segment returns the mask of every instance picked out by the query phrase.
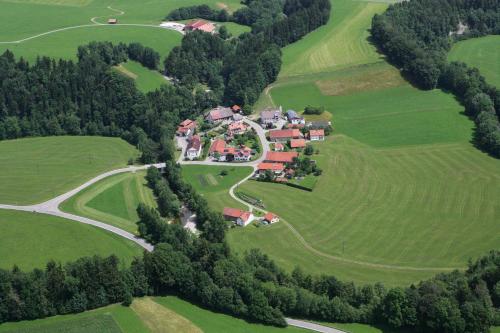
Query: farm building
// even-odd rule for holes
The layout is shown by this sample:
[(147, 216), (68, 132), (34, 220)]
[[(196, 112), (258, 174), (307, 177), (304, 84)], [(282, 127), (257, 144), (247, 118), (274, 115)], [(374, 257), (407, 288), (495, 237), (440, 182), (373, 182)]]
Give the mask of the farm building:
[(192, 160), (199, 157), (201, 153), (202, 148), (201, 141), (200, 137), (197, 135), (193, 135), (189, 140), (188, 145), (186, 151), (186, 158)]
[(260, 120), (261, 124), (267, 126), (267, 125), (271, 125), (277, 123), (282, 117), (282, 111), (280, 106), (280, 109), (267, 109), (261, 112), (260, 115)]
[(331, 121), (310, 121), (312, 122), (307, 122), (306, 126), (311, 129), (323, 129), (328, 127), (332, 125)]
[(294, 161), (292, 160), (300, 155), (296, 152), (268, 152), (266, 155), (265, 160), (266, 162), (285, 163), (290, 163)]
[(274, 223), (279, 222), (279, 217), (276, 215), (270, 212), (269, 212), (263, 217), (263, 221), (264, 221), (270, 224)]
[(290, 147), (293, 148), (305, 148), (306, 146), (306, 140), (304, 139), (292, 139), (290, 142)]
[(229, 125), (228, 128), (227, 132), (229, 136), (232, 136), (245, 133), (247, 131), (248, 127), (246, 124), (240, 121), (238, 122), (234, 122)]
[(293, 125), (303, 125), (305, 124), (305, 120), (304, 118), (299, 116), (296, 111), (292, 110), (288, 110), (286, 114), (288, 121)]
[(259, 163), (257, 169), (257, 173), (260, 174), (264, 173), (267, 171), (271, 171), (274, 173), (279, 175), (280, 174), (284, 171), (285, 167), (284, 164), (280, 163), (271, 163), (261, 162), (263, 163)]
[(118, 23), (118, 19), (114, 18), (109, 18), (107, 22), (109, 23), (107, 24), (116, 24)]
[(223, 215), (225, 219), (230, 221), (234, 221), (237, 225), (244, 226), (248, 225), (254, 218), (254, 216), (251, 212), (240, 210), (241, 209), (231, 208), (225, 207), (223, 210)]
[(220, 106), (211, 110), (210, 110), (206, 117), (207, 121), (211, 122), (212, 123), (216, 123), (233, 118), (233, 113), (231, 109), (227, 107), (224, 107)]
[(245, 146), (240, 147), (236, 148), (236, 147), (227, 146), (225, 141), (221, 139), (216, 139), (212, 144), (209, 151), (210, 156), (220, 162), (227, 161), (250, 161), (252, 154), (252, 150)]
[(309, 139), (312, 141), (323, 141), (325, 137), (324, 131), (323, 129), (319, 129), (317, 130), (310, 130), (309, 133)]
[(188, 136), (194, 133), (196, 126), (196, 122), (189, 119), (187, 119), (182, 122), (179, 125), (177, 129), (176, 134), (180, 136)]
[(214, 33), (216, 28), (214, 23), (202, 20), (194, 20), (185, 25), (184, 30), (187, 31), (198, 31), (196, 30), (203, 31), (209, 33)]
[(299, 139), (303, 137), (302, 133), (297, 129), (289, 129), (285, 130), (273, 130), (269, 131), (269, 136), (271, 141), (276, 142), (286, 142), (293, 139)]

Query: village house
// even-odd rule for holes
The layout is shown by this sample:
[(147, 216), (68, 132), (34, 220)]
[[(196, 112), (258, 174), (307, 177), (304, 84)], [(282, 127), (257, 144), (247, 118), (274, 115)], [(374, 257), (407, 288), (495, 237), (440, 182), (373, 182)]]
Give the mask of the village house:
[(231, 108), (231, 110), (235, 113), (239, 113), (243, 110), (242, 109), (239, 105), (233, 105)]
[(254, 215), (250, 212), (241, 210), (240, 209), (224, 207), (223, 212), (224, 220), (233, 221), (238, 225), (243, 226), (247, 226), (254, 219)]
[(304, 118), (299, 116), (296, 111), (292, 110), (288, 110), (286, 114), (288, 121), (293, 125), (303, 125), (305, 124), (305, 120)]
[(233, 117), (233, 113), (231, 109), (227, 107), (226, 107), (219, 106), (215, 108), (211, 110), (210, 110), (206, 117), (207, 121), (211, 122), (212, 123), (217, 123), (221, 122), (225, 120), (229, 120)]
[(209, 33), (214, 33), (216, 28), (215, 24), (214, 23), (202, 20), (194, 20), (185, 25), (184, 30), (185, 31), (198, 31), (196, 30), (203, 31)]
[(225, 141), (221, 139), (216, 139), (212, 144), (209, 151), (210, 156), (216, 160), (220, 162), (229, 161), (250, 161), (252, 154), (252, 150), (246, 146), (236, 147), (227, 146)]
[(280, 175), (284, 171), (285, 167), (283, 163), (270, 163), (262, 162), (258, 164), (257, 169), (257, 174), (259, 175), (263, 174), (267, 171), (271, 171), (272, 172), (276, 175)]
[(324, 130), (322, 129), (318, 129), (316, 130), (310, 130), (309, 133), (309, 139), (312, 141), (323, 141), (325, 137)]
[(304, 139), (292, 139), (290, 142), (290, 147), (294, 149), (299, 148), (305, 148), (306, 146), (306, 140)]
[(270, 212), (267, 212), (263, 218), (263, 221), (268, 223), (270, 224), (274, 223), (279, 222), (279, 217), (276, 215)]
[(267, 109), (261, 112), (260, 115), (260, 120), (261, 124), (265, 127), (276, 124), (282, 117), (282, 112), (281, 107), (278, 109)]
[(274, 151), (283, 151), (284, 149), (284, 145), (282, 143), (278, 142), (277, 141), (274, 145)]
[(201, 140), (199, 136), (197, 135), (193, 135), (189, 140), (188, 145), (186, 151), (186, 158), (192, 160), (199, 157), (201, 155), (202, 147)]
[(284, 130), (273, 130), (269, 131), (269, 135), (270, 141), (277, 142), (286, 142), (293, 139), (299, 139), (303, 137), (303, 136), (299, 129), (288, 129)]
[(188, 136), (194, 134), (194, 132), (196, 128), (196, 122), (189, 119), (187, 119), (182, 122), (179, 125), (177, 129), (176, 134), (180, 136)]
[(247, 125), (241, 121), (237, 121), (239, 122), (234, 122), (230, 124), (229, 125), (227, 131), (228, 136), (232, 137), (235, 135), (237, 135), (242, 134), (246, 132), (248, 128), (248, 125)]
[(292, 163), (294, 158), (298, 157), (300, 155), (296, 152), (267, 152), (265, 159), (265, 162), (284, 163)]

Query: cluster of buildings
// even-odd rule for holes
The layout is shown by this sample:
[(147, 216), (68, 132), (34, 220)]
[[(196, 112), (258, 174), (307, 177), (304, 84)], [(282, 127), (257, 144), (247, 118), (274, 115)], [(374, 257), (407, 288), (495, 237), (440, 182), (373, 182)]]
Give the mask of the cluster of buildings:
[(176, 134), (181, 137), (186, 137), (187, 145), (185, 153), (185, 157), (190, 160), (198, 159), (201, 155), (203, 146), (201, 140), (200, 136), (194, 134), (196, 130), (197, 126), (197, 122), (189, 119), (186, 119), (179, 124), (177, 129)]
[(209, 151), (210, 156), (215, 160), (220, 162), (239, 161), (249, 161), (252, 156), (252, 151), (253, 150), (243, 145), (237, 147), (229, 146), (224, 139), (215, 139), (212, 144)]
[[(240, 210), (240, 209), (225, 207), (223, 210), (223, 215), (225, 220), (229, 221), (233, 221), (237, 225), (242, 226), (246, 226), (256, 219), (252, 212)], [(265, 224), (270, 224), (274, 223), (279, 222), (279, 217), (269, 211), (264, 217), (259, 220)]]

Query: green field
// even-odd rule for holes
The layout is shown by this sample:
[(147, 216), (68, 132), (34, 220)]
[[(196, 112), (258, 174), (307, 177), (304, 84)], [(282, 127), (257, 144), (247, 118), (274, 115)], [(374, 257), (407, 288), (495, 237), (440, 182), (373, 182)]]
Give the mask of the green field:
[(77, 314), (58, 316), (38, 320), (7, 323), (0, 325), (0, 333), (87, 333), (91, 332), (108, 333), (149, 333), (151, 332), (132, 309), (119, 305), (112, 305), (98, 309)]
[[(217, 211), (222, 212), (224, 207), (246, 208), (246, 206), (231, 198), (228, 192), (230, 187), (245, 177), (249, 175), (252, 170), (252, 167), (232, 167), (214, 166), (184, 165), (182, 168), (182, 174), (185, 180), (191, 184), (197, 191), (205, 197), (212, 208)], [(228, 175), (222, 177), (219, 173), (223, 170), (228, 171)]]
[(459, 61), (464, 62), (470, 66), (478, 68), (483, 76), (485, 77), (487, 82), (500, 88), (500, 36), (495, 35), (461, 41), (453, 45), (448, 57), (450, 61)]
[(85, 189), (66, 201), (62, 203), (60, 208), (64, 211), (78, 215), (88, 217), (102, 222), (107, 223), (136, 234), (138, 217), (136, 211), (137, 206), (141, 202), (155, 208), (156, 204), (152, 191), (147, 186), (144, 178), (145, 171), (134, 173), (124, 173), (109, 177)]
[(19, 266), (22, 270), (29, 270), (35, 268), (44, 268), (46, 263), (51, 259), (62, 262), (72, 261), (84, 256), (100, 255), (105, 256), (114, 254), (127, 263), (131, 261), (134, 256), (141, 256), (142, 248), (131, 242), (109, 232), (73, 221), (47, 215), (6, 210), (0, 210), (0, 268), (10, 269), (14, 264)]
[(126, 166), (128, 159), (138, 155), (138, 151), (123, 140), (116, 138), (92, 137), (76, 137), (63, 136), (59, 137), (30, 138), (14, 140), (0, 141), (0, 204), (32, 204), (42, 202), (72, 189), (103, 172)]
[(158, 89), (161, 85), (168, 84), (168, 81), (157, 71), (151, 70), (143, 66), (139, 63), (134, 61), (128, 61), (115, 67), (116, 70), (122, 74), (134, 80), (136, 85), (138, 89), (145, 93)]
[(173, 296), (166, 297), (155, 297), (154, 301), (174, 311), (178, 314), (186, 318), (206, 333), (218, 333), (222, 332), (241, 333), (255, 332), (264, 333), (280, 333), (278, 332), (288, 333), (311, 332), (309, 331), (293, 327), (281, 328), (272, 327), (259, 324), (249, 323), (243, 320), (227, 315), (210, 311), (196, 306), (190, 303)]

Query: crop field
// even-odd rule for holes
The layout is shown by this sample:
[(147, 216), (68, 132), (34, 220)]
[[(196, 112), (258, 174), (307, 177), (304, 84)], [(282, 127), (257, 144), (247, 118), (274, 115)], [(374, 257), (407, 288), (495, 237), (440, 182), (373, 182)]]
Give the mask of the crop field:
[(157, 71), (151, 70), (143, 66), (139, 63), (134, 61), (128, 61), (125, 63), (123, 63), (116, 67), (117, 71), (130, 78), (134, 80), (136, 85), (138, 89), (145, 93), (156, 90), (163, 84), (168, 84), (168, 81)]
[(157, 297), (153, 298), (155, 302), (177, 313), (190, 321), (204, 332), (207, 333), (216, 333), (223, 332), (240, 333), (255, 332), (264, 333), (305, 333), (310, 331), (288, 326), (285, 328), (280, 328), (247, 322), (243, 320), (225, 314), (217, 313), (202, 308), (173, 296), (169, 296), (165, 297)]
[(63, 136), (57, 137), (28, 138), (24, 139), (0, 141), (0, 204), (32, 204), (42, 202), (72, 189), (103, 172), (121, 167), (125, 167), (129, 158), (138, 156), (138, 151), (132, 146), (119, 138), (89, 137), (76, 137)]
[(35, 268), (44, 268), (46, 263), (52, 259), (62, 263), (74, 260), (84, 256), (100, 255), (105, 256), (114, 254), (127, 263), (131, 261), (134, 256), (141, 256), (142, 248), (131, 242), (109, 232), (73, 221), (47, 215), (6, 210), (0, 210), (0, 268), (9, 269), (15, 264), (23, 270), (29, 270)]
[(12, 322), (0, 325), (0, 333), (86, 333), (90, 332), (109, 333), (150, 333), (150, 331), (131, 307), (127, 307), (119, 305), (112, 305), (102, 308), (77, 314), (57, 316), (30, 321)]
[[(222, 212), (223, 208), (226, 207), (245, 208), (246, 207), (230, 197), (228, 192), (231, 186), (250, 174), (252, 167), (231, 167), (215, 166), (185, 165), (182, 168), (182, 172), (184, 179), (188, 182), (202, 195), (203, 195), (210, 205), (214, 210)], [(222, 170), (226, 170), (228, 173), (225, 177), (220, 174)]]
[(485, 77), (487, 82), (498, 87), (500, 86), (500, 63), (499, 59), (500, 55), (500, 36), (496, 35), (492, 36), (487, 36), (479, 38), (475, 38), (459, 42), (455, 44), (450, 52), (448, 59), (451, 61), (459, 61), (464, 62), (470, 66), (478, 68), (483, 76)]
[(133, 233), (137, 232), (137, 227), (136, 223), (138, 220), (136, 209), (140, 202), (144, 203), (152, 207), (157, 206), (151, 189), (146, 184), (145, 177), (145, 171), (133, 173), (125, 173), (109, 177), (83, 190), (73, 197), (62, 203), (60, 208), (64, 211), (74, 214), (91, 218), (106, 223), (110, 224)]

